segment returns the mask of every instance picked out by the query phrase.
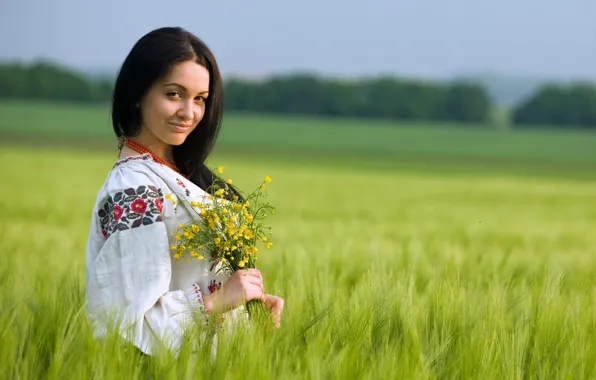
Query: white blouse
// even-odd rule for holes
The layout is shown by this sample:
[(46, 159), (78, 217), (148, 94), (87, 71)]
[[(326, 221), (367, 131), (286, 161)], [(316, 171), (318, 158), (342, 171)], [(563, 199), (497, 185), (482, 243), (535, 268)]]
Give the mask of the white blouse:
[[(197, 214), (181, 201), (207, 203), (207, 193), (168, 167), (153, 161), (150, 153), (125, 158), (116, 162), (98, 193), (93, 211), (86, 254), (86, 298), (87, 314), (97, 337), (104, 337), (108, 327), (119, 318), (121, 335), (149, 356), (154, 352), (152, 341), (156, 338), (175, 351), (179, 347), (184, 330), (194, 322), (193, 313), (203, 313), (203, 295), (211, 293), (221, 287), (230, 275), (221, 269), (221, 265), (206, 254), (204, 259), (174, 259), (170, 247), (176, 244), (173, 235), (178, 230), (179, 226), (197, 218)], [(237, 321), (242, 308), (226, 313), (226, 323)], [(177, 203), (164, 199), (169, 193)]]

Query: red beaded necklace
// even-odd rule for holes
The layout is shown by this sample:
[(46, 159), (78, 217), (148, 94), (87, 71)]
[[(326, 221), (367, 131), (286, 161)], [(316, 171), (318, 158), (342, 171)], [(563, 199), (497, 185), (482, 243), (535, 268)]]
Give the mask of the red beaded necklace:
[(158, 163), (166, 166), (170, 168), (180, 174), (186, 178), (186, 177), (180, 170), (177, 166), (165, 160), (144, 145), (129, 138), (125, 137), (125, 145), (137, 152), (143, 154), (150, 153), (154, 161)]

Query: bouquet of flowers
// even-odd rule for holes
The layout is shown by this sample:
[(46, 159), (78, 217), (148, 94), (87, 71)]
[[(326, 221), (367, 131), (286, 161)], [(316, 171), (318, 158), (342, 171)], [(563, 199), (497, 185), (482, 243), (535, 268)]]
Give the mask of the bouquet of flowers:
[[(215, 189), (208, 189), (210, 194), (204, 202), (190, 202), (191, 209), (196, 211), (199, 217), (187, 224), (181, 224), (179, 230), (174, 235), (177, 244), (171, 247), (175, 259), (182, 259), (185, 255), (189, 259), (204, 259), (202, 252), (208, 251), (212, 260), (223, 264), (221, 268), (231, 273), (241, 269), (256, 268), (258, 244), (270, 249), (273, 245), (266, 235), (270, 234), (271, 228), (263, 224), (264, 219), (274, 212), (274, 208), (267, 200), (267, 185), (272, 179), (266, 175), (261, 183), (255, 190), (244, 196), (231, 187), (232, 180), (220, 181)], [(259, 300), (253, 300), (246, 303), (248, 314), (263, 313), (267, 311), (264, 306)], [(219, 166), (218, 170), (221, 175), (224, 171), (224, 167)]]

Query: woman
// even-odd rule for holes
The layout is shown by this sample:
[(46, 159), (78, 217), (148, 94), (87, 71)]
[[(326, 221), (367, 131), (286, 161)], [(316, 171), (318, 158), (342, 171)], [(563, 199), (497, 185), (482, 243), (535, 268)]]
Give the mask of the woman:
[(191, 201), (203, 196), (221, 181), (204, 165), (218, 134), (222, 113), (222, 82), (216, 61), (207, 46), (195, 36), (180, 28), (161, 28), (148, 33), (137, 42), (123, 63), (115, 84), (112, 106), (113, 129), (121, 142), (120, 155), (98, 193), (92, 219), (86, 257), (86, 294), (88, 313), (97, 335), (105, 334), (115, 311), (120, 321), (121, 334), (147, 355), (155, 352), (154, 342), (165, 343), (171, 350), (179, 347), (184, 330), (194, 321), (195, 314), (228, 316), (225, 321), (235, 320), (244, 303), (254, 299), (262, 300), (272, 314), (273, 323), (279, 327), (284, 302), (281, 298), (265, 293), (261, 273), (255, 269), (237, 271), (232, 275), (218, 270), (221, 265), (208, 259), (176, 262), (172, 258), (170, 247), (175, 244), (172, 236), (179, 226), (197, 217), (182, 201), (176, 205), (164, 199), (169, 194), (186, 197)]

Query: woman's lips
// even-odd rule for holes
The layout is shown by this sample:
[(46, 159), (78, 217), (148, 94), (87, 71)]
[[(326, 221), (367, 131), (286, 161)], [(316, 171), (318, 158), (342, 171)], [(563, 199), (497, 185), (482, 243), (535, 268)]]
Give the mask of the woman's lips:
[(175, 132), (181, 133), (188, 132), (188, 131), (191, 127), (191, 125), (179, 124), (174, 123), (170, 123), (170, 124), (173, 128)]

